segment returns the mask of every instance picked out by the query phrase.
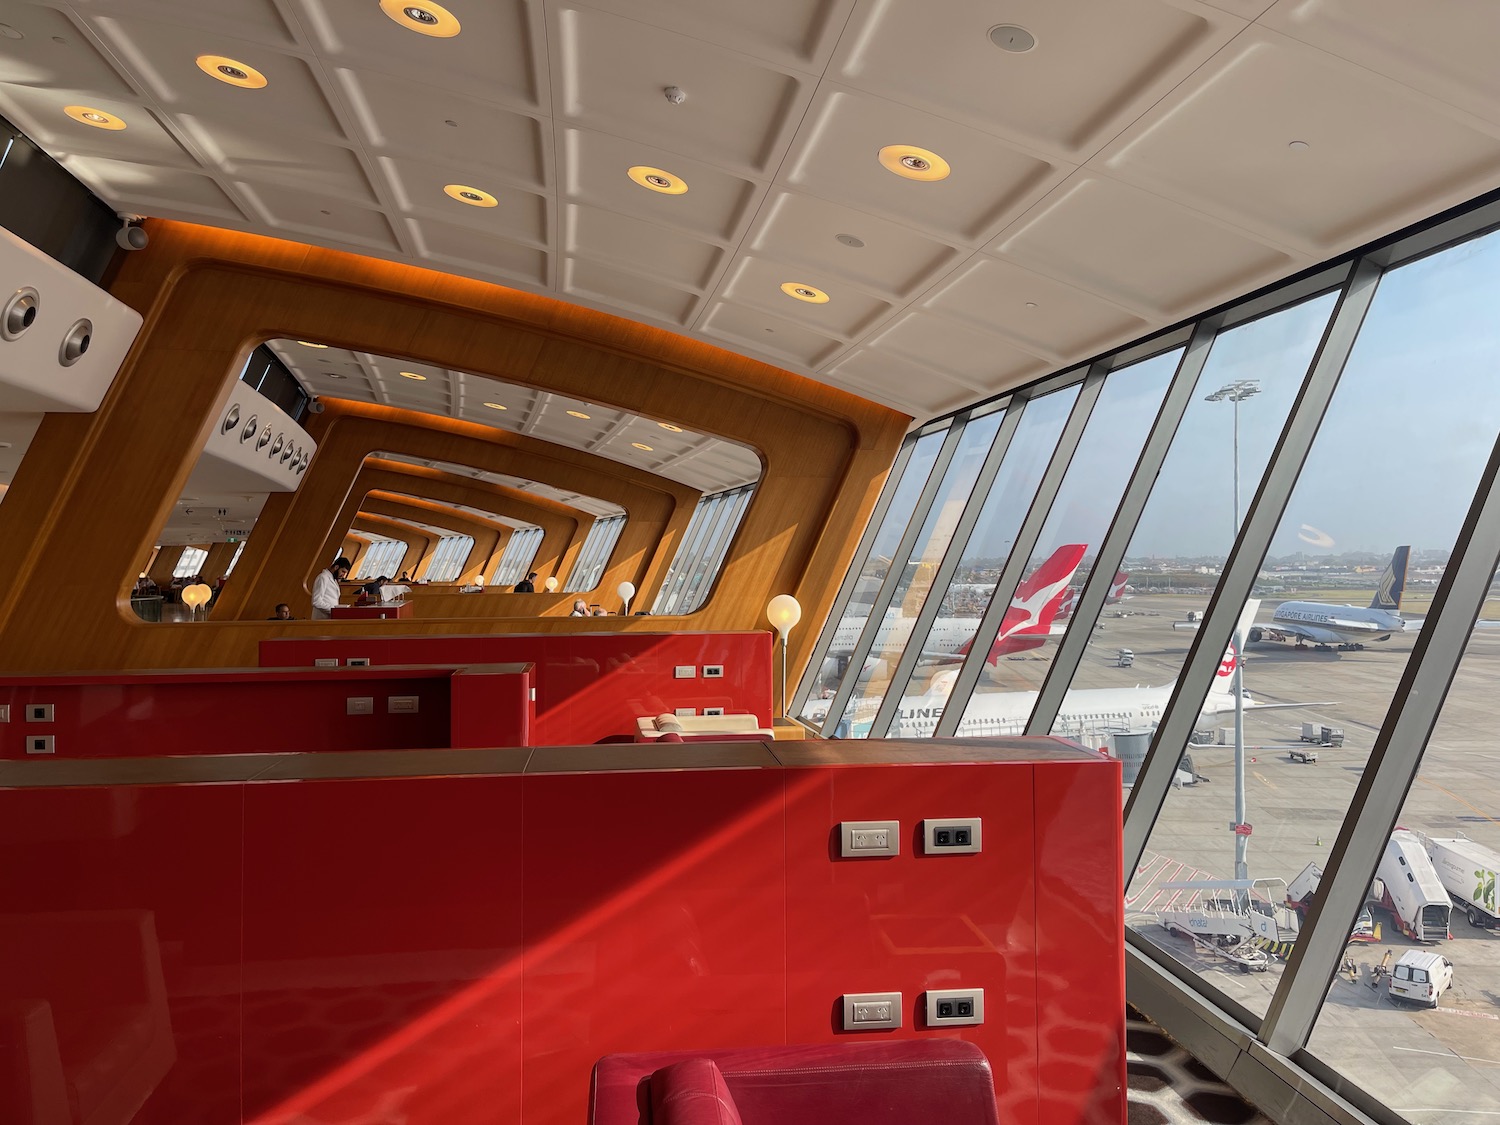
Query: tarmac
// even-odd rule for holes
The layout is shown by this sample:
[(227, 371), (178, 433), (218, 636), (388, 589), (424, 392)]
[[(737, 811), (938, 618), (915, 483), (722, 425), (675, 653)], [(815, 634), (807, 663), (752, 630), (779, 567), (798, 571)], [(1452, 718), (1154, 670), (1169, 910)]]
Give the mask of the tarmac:
[[(1248, 861), (1250, 877), (1292, 880), (1310, 860), (1325, 866), (1416, 637), (1414, 633), (1368, 644), (1363, 651), (1326, 651), (1269, 641), (1248, 646), (1244, 689), (1261, 702), (1327, 701), (1327, 706), (1245, 712)], [(1477, 930), (1455, 909), (1449, 939), (1429, 947), (1454, 963), (1454, 981), (1435, 1010), (1413, 1009), (1370, 984), (1372, 967), (1390, 949), (1392, 963), (1416, 944), (1401, 935), (1386, 912), (1373, 910), (1382, 940), (1349, 946), (1357, 977), (1336, 976), (1308, 1047), (1312, 1054), (1418, 1125), (1500, 1120), (1500, 931)], [(1189, 968), (1208, 987), (1263, 1015), (1281, 978), (1283, 963), (1275, 957), (1268, 973), (1242, 973), (1237, 965), (1195, 953), (1190, 943), (1165, 932), (1156, 912), (1175, 892), (1159, 888), (1161, 882), (1234, 876), (1234, 758), (1232, 744), (1189, 747), (1200, 783), (1170, 790), (1127, 898), (1127, 924)], [(1500, 853), (1500, 764), (1493, 691), (1500, 669), (1500, 629), (1476, 629), (1398, 823), (1434, 837), (1466, 836)], [(1206, 606), (1206, 597), (1140, 595), (1106, 609), (1075, 681), (1075, 687), (1123, 687), (1169, 683), (1179, 671), (1194, 636), (1171, 625)], [(1027, 690), (1038, 686), (1055, 650), (1051, 647), (999, 661), (983, 690)], [(1304, 721), (1344, 729), (1343, 747), (1321, 747), (1315, 765), (1290, 760)], [(1114, 665), (1120, 648), (1133, 650), (1132, 667)], [(1258, 619), (1268, 620), (1276, 602), (1268, 598)], [(1216, 721), (1230, 728), (1231, 714)]]

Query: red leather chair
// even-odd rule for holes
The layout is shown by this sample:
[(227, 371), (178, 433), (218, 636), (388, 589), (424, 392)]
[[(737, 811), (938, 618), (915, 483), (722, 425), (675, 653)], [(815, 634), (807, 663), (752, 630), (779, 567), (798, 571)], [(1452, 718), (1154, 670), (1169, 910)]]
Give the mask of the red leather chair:
[(802, 1121), (831, 1125), (999, 1125), (993, 1080), (988, 1062), (978, 1047), (954, 1038), (731, 1049), (620, 1054), (603, 1057), (594, 1068), (590, 1098), (590, 1125), (773, 1125)]

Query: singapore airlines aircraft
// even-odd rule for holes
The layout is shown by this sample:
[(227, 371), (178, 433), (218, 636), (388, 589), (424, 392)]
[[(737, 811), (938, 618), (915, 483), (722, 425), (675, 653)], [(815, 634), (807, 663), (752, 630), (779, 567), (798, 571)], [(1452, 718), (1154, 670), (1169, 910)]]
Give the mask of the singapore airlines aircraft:
[[(1087, 547), (1081, 543), (1061, 546), (1019, 585), (986, 660), (992, 664), (1002, 655), (1037, 647), (1052, 633), (1052, 622)], [(938, 617), (934, 622), (921, 654), (928, 661), (953, 661), (967, 655), (980, 623), (979, 617)], [(879, 653), (898, 652), (905, 646), (916, 618), (892, 610), (878, 629), (867, 665), (873, 667), (880, 659)], [(829, 651), (829, 657), (838, 659), (840, 671), (865, 624), (864, 619), (847, 618), (840, 623)]]
[[(1091, 737), (1106, 729), (1150, 729), (1159, 721), (1175, 687), (1175, 681), (1160, 686), (1072, 690), (1066, 693), (1053, 731), (1079, 739)], [(973, 696), (956, 731), (959, 738), (1023, 734), (1038, 695), (1037, 691), (980, 693)], [(926, 695), (903, 698), (888, 737), (907, 738), (932, 736), (957, 673), (947, 671), (935, 678), (933, 687)], [(1232, 676), (1240, 658), (1232, 644), (1221, 662), (1200, 714), (1199, 725), (1213, 725), (1213, 717), (1234, 710)], [(1329, 706), (1328, 702), (1312, 703), (1263, 704), (1244, 692), (1245, 709)], [(1250, 599), (1241, 614), (1240, 629), (1246, 629), (1260, 607), (1259, 599)], [(861, 723), (856, 716), (851, 734), (859, 736)], [(819, 721), (821, 717), (809, 713), (809, 720)]]
[(1248, 640), (1253, 642), (1268, 639), (1280, 641), (1295, 640), (1299, 646), (1311, 640), (1320, 646), (1336, 645), (1361, 650), (1364, 641), (1385, 641), (1395, 633), (1420, 630), (1422, 619), (1406, 619), (1399, 614), (1410, 550), (1408, 545), (1397, 547), (1368, 608), (1300, 601), (1285, 602), (1277, 606), (1270, 623), (1249, 629)]

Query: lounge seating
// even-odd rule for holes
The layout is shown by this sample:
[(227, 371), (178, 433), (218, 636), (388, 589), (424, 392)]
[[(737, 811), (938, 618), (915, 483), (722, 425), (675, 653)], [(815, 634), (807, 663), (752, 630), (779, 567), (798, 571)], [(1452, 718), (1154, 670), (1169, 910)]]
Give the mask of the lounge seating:
[(714, 716), (677, 716), (669, 713), (651, 717), (639, 717), (636, 742), (652, 742), (668, 734), (675, 734), (683, 741), (732, 741), (770, 739), (774, 738), (774, 729), (760, 726), (756, 716), (745, 714)]
[(990, 1064), (977, 1046), (954, 1038), (609, 1055), (595, 1064), (590, 1095), (589, 1125), (779, 1125), (783, 1122), (814, 1122), (830, 1125), (999, 1125)]

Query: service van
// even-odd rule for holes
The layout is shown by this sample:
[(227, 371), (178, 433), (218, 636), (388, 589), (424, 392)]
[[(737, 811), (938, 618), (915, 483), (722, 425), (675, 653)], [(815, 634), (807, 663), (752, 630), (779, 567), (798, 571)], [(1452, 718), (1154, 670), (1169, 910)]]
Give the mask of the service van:
[(1124, 648), (1118, 650), (1115, 663), (1119, 667), (1129, 667), (1133, 666), (1134, 655), (1132, 650)]
[(1405, 1000), (1435, 1008), (1442, 993), (1451, 985), (1453, 977), (1453, 964), (1437, 953), (1419, 950), (1410, 950), (1402, 955), (1392, 971), (1388, 986), (1389, 994), (1393, 999)]

